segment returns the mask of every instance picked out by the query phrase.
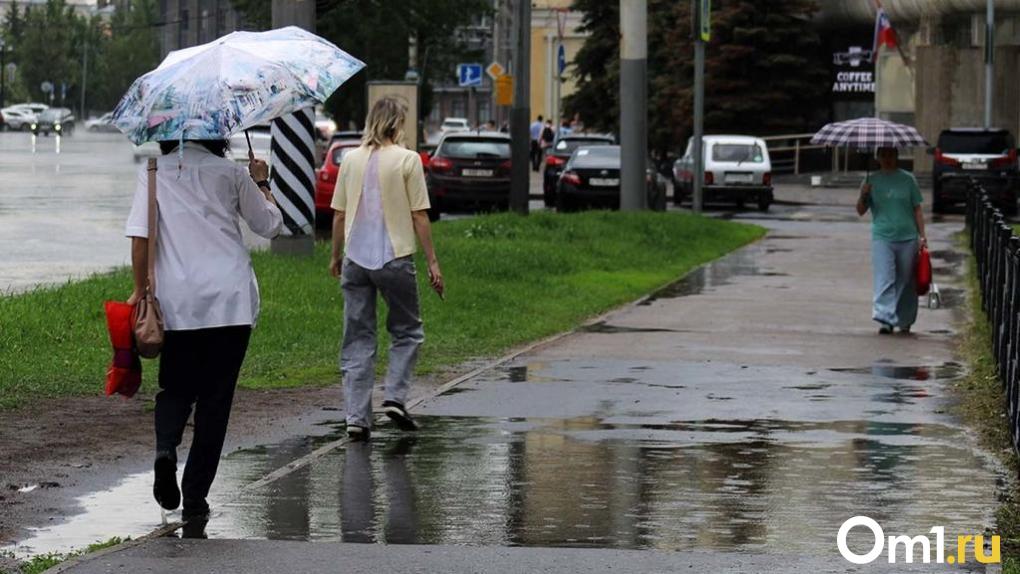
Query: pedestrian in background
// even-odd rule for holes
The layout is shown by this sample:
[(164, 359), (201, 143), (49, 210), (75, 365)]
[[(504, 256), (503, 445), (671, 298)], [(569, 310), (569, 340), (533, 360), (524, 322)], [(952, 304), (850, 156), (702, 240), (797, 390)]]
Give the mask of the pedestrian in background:
[(418, 426), (405, 408), (419, 349), (425, 338), (420, 314), (415, 265), (416, 235), (425, 252), (431, 286), (442, 298), (444, 283), (433, 245), (427, 211), (430, 206), (422, 164), (418, 154), (402, 147), (408, 105), (397, 97), (384, 97), (375, 103), (368, 115), (362, 145), (344, 156), (332, 203), (334, 214), (330, 274), (340, 279), (344, 300), (343, 336), (340, 361), (344, 387), (347, 433), (351, 440), (360, 441), (370, 438), (372, 418), (372, 393), (375, 377), (377, 295), (381, 294), (388, 308), (386, 325), (391, 339), (388, 368), (385, 379), (384, 413), (403, 430), (415, 430)]
[(543, 128), (543, 116), (539, 115), (536, 120), (531, 124), (529, 129), (530, 133), (530, 146), (532, 170), (537, 173), (541, 165), (543, 153), (542, 154), (541, 139)]
[[(162, 309), (165, 331), (158, 376), (159, 391), (155, 400), (156, 455), (153, 495), (163, 509), (175, 510), (183, 499), (182, 520), (203, 532), (210, 513), (206, 499), (218, 468), (238, 376), (260, 308), (259, 291), (248, 250), (243, 241), (238, 220), (243, 219), (255, 234), (271, 239), (282, 227), (282, 215), (269, 189), (267, 163), (251, 158), (247, 171), (224, 155), (230, 144), (224, 140), (186, 141), (178, 153), (178, 142), (159, 142), (163, 155), (158, 158), (156, 191), (158, 207), (155, 272), (155, 295)], [(128, 302), (135, 305), (145, 294), (149, 235), (147, 166), (142, 166), (126, 227), (126, 236), (131, 237), (134, 290)], [(179, 489), (176, 476), (177, 450), (193, 407), (195, 432)]]
[(916, 268), (920, 246), (927, 245), (922, 207), (922, 197), (915, 178), (911, 173), (898, 168), (898, 150), (894, 148), (879, 148), (877, 154), (881, 170), (870, 174), (862, 186), (856, 209), (861, 217), (870, 210), (872, 214), (873, 317), (880, 325), (879, 334), (891, 334), (895, 327), (908, 334), (917, 317)]
[(555, 131), (551, 120), (546, 120), (541, 133), (541, 141), (540, 143), (543, 155), (547, 149), (551, 148), (555, 139)]

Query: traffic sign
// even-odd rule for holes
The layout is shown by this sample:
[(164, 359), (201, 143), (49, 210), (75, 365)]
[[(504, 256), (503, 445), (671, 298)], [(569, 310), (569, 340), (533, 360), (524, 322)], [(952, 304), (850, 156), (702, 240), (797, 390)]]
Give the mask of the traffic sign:
[(49, 93), (53, 91), (53, 85), (50, 81), (45, 81), (41, 83), (40, 87), (41, 91), (45, 93)]
[(482, 82), (482, 64), (459, 64), (457, 67), (457, 74), (460, 87), (468, 87), (481, 86)]
[(505, 74), (495, 80), (497, 105), (504, 106), (511, 106), (513, 103), (513, 77)]
[(502, 65), (497, 62), (492, 62), (485, 70), (487, 75), (493, 80), (496, 80), (505, 73), (505, 69)]
[(558, 48), (558, 72), (561, 77), (564, 72), (567, 65), (565, 49), (564, 45), (561, 43)]

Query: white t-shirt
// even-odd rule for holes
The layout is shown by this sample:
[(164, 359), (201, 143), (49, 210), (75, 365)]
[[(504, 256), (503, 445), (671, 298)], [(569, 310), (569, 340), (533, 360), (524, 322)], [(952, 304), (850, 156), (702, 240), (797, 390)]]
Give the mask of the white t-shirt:
[(352, 261), (365, 269), (374, 270), (381, 269), (387, 263), (395, 258), (385, 221), (379, 179), (379, 154), (373, 150), (367, 164), (363, 184), (363, 190), (350, 237), (347, 241), (346, 255)]
[[(226, 326), (255, 325), (259, 310), (259, 292), (249, 253), (243, 242), (239, 218), (243, 218), (253, 232), (268, 239), (277, 235), (282, 227), (282, 215), (278, 208), (267, 201), (243, 166), (213, 154), (200, 145), (186, 142), (180, 158), (176, 152), (158, 158), (157, 195), (159, 210), (159, 229), (155, 267), (156, 296), (159, 300), (167, 330), (191, 330)], [(147, 165), (143, 163), (139, 171), (133, 203), (126, 225), (126, 236), (148, 238), (148, 183)]]

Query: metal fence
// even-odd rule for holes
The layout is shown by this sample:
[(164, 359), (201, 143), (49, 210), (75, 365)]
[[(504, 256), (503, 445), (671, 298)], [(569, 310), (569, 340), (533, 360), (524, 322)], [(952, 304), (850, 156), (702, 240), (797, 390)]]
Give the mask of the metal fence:
[(1006, 221), (1002, 213), (990, 200), (986, 192), (979, 184), (972, 182), (967, 205), (966, 222), (971, 248), (975, 256), (982, 306), (991, 327), (992, 341), (998, 376), (1004, 387), (1007, 399), (1009, 423), (1013, 447), (1020, 452), (1020, 371), (1020, 239)]

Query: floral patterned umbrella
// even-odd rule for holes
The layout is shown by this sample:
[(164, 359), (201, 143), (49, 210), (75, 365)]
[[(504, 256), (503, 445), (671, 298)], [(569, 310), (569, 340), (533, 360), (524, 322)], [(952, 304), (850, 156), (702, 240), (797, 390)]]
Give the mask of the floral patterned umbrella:
[(296, 27), (288, 27), (265, 32), (235, 32), (207, 44), (171, 52), (159, 67), (136, 80), (114, 110), (113, 123), (134, 142), (193, 139), (223, 139), (237, 132), (324, 101), (342, 84), (363, 68), (365, 64), (319, 36)]

